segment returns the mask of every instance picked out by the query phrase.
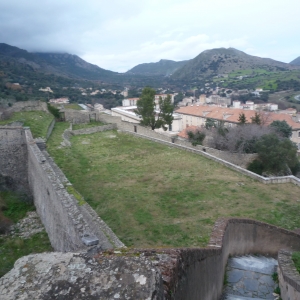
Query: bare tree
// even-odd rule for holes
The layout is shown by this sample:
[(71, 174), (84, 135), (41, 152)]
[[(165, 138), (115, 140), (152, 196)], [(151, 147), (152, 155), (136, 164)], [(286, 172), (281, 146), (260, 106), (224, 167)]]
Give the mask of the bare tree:
[[(255, 124), (246, 124), (233, 127), (227, 128), (226, 133), (217, 129), (219, 128), (214, 128), (211, 130), (206, 130), (205, 134), (211, 138), (206, 140), (209, 147), (215, 148), (220, 150), (224, 150), (232, 152), (245, 153), (253, 153), (254, 149), (254, 145), (257, 140), (263, 135), (273, 133), (274, 129), (266, 126), (262, 126)], [(221, 131), (224, 134), (220, 134)]]

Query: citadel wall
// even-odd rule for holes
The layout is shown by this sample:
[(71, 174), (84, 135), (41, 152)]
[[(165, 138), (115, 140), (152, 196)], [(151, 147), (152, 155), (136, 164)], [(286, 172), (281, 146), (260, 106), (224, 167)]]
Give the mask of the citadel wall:
[(15, 127), (0, 127), (0, 188), (20, 192), (32, 197), (40, 218), (48, 234), (51, 244), (56, 251), (73, 251), (88, 250), (91, 244), (97, 244), (100, 249), (110, 249), (116, 247), (124, 247), (123, 243), (119, 240), (111, 230), (84, 200), (80, 201), (73, 195), (68, 193), (67, 189), (72, 186), (54, 162), (48, 155), (46, 151), (42, 152), (37, 145), (35, 140), (33, 139), (29, 128)]

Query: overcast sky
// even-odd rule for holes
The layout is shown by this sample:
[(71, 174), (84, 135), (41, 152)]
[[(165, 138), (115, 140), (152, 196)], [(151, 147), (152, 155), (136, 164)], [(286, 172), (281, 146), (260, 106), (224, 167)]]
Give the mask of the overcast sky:
[(16, 0), (0, 0), (0, 41), (29, 51), (52, 52), (66, 52), (77, 55), (89, 62), (113, 71), (124, 72), (141, 63), (156, 62), (161, 59), (184, 60), (193, 58), (204, 50), (221, 47), (233, 47), (252, 55), (267, 57), (285, 62), (289, 62), (300, 55), (300, 27), (299, 20), (300, 0), (159, 0), (87, 0), (83, 1), (75, 0), (28, 0), (24, 1)]

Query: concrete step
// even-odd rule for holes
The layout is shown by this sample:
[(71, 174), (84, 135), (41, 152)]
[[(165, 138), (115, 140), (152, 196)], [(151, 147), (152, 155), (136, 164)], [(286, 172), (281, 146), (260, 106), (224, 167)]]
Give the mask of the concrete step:
[(225, 299), (231, 300), (264, 299), (277, 299), (273, 294), (276, 284), (273, 280), (272, 276), (274, 272), (276, 272), (278, 263), (275, 259), (267, 257), (257, 256), (244, 256), (242, 257), (233, 257), (228, 260), (227, 269), (227, 285), (225, 289)]
[(245, 256), (241, 257), (235, 257), (231, 259), (227, 262), (229, 267), (242, 270), (246, 270), (260, 273), (265, 274), (272, 275), (276, 270), (278, 264), (276, 260), (273, 258), (266, 257), (260, 256)]
[(265, 300), (262, 298), (252, 298), (240, 296), (232, 295), (227, 295), (226, 300)]

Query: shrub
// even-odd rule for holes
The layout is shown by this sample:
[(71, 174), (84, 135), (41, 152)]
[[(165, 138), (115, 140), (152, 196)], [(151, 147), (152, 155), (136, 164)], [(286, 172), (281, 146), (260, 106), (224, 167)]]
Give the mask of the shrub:
[(187, 132), (189, 139), (189, 140), (192, 144), (194, 146), (198, 145), (202, 145), (203, 141), (204, 140), (206, 135), (204, 134), (206, 133), (202, 132), (198, 129), (194, 131), (187, 131)]
[(276, 175), (290, 175), (292, 168), (296, 167), (299, 162), (297, 158), (297, 148), (294, 143), (287, 138), (280, 139), (275, 133), (271, 133), (263, 136), (256, 142), (255, 147), (258, 154), (259, 158), (263, 165), (264, 171)]
[(262, 175), (263, 171), (263, 165), (260, 161), (255, 159), (256, 160), (254, 160), (248, 165), (247, 170), (248, 170), (257, 174)]

